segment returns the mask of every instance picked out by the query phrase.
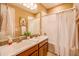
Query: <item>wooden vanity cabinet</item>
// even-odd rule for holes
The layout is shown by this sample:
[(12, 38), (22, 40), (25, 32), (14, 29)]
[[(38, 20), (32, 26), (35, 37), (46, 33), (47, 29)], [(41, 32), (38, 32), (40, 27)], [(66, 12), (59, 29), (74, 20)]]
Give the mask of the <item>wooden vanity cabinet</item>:
[(39, 56), (47, 56), (48, 48), (48, 41), (46, 40), (44, 41), (39, 44), (39, 49), (38, 47), (39, 51)]
[(29, 56), (38, 56), (38, 51), (36, 51)]
[(36, 45), (23, 52), (17, 55), (18, 56), (32, 56), (30, 55), (38, 56), (38, 45)]
[(46, 56), (48, 51), (48, 40), (45, 40), (36, 45), (21, 53), (16, 56)]

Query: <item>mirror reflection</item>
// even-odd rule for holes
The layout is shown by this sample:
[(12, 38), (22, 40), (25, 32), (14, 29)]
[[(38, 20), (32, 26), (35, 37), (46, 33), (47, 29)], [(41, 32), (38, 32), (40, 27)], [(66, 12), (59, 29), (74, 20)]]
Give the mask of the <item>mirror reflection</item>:
[(13, 39), (17, 37), (24, 36), (26, 35), (23, 35), (27, 32), (32, 34), (31, 35), (41, 34), (40, 33), (40, 17), (35, 17), (37, 16), (32, 13), (30, 13), (25, 10), (24, 9), (17, 6), (17, 7), (16, 9), (16, 5), (12, 4), (1, 4), (1, 8), (0, 21), (0, 38), (1, 40), (3, 36), (3, 39), (6, 38), (4, 39), (9, 38), (13, 38)]

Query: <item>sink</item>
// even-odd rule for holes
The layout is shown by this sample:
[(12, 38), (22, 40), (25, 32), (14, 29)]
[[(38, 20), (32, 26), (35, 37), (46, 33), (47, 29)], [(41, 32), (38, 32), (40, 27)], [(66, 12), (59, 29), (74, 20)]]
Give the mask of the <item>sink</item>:
[(30, 40), (34, 42), (38, 42), (40, 40), (36, 37), (35, 37), (31, 39)]
[(31, 40), (35, 42), (39, 42), (43, 40), (43, 37), (41, 36), (37, 37), (35, 37), (29, 40)]
[(18, 50), (21, 50), (26, 49), (26, 48), (35, 44), (35, 42), (31, 40), (23, 40), (22, 42), (18, 43), (17, 44), (15, 48)]

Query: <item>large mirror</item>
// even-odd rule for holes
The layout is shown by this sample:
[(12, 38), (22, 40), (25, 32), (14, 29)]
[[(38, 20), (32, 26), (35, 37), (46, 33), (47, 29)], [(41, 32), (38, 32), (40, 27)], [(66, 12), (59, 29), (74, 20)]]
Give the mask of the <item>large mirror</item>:
[[(0, 39), (5, 39), (9, 37), (7, 36), (11, 36), (13, 39), (17, 37), (18, 35), (19, 37), (19, 34), (16, 33), (20, 32), (21, 34), (20, 35), (24, 35), (25, 32), (29, 31), (33, 34), (32, 35), (36, 34), (40, 34), (40, 18), (39, 17), (37, 18), (32, 16), (28, 16), (24, 17), (25, 15), (23, 17), (23, 15), (18, 18), (19, 19), (19, 23), (18, 21), (19, 25), (16, 26), (16, 16), (15, 18), (16, 14), (16, 9), (12, 7), (7, 5), (8, 4), (2, 4), (1, 6), (1, 10), (0, 13), (1, 11), (0, 18)], [(19, 26), (19, 29), (15, 27)], [(17, 30), (21, 29), (20, 30), (20, 31)], [(2, 20), (2, 18), (3, 18), (3, 19)], [(16, 34), (17, 34), (17, 35), (16, 36)]]
[(1, 4), (0, 19), (0, 39), (3, 39), (4, 40), (8, 38), (8, 36), (13, 37), (11, 38), (15, 37), (15, 9), (6, 5), (7, 4)]
[(6, 25), (7, 27), (6, 22), (6, 9), (7, 11), (6, 6), (5, 4), (0, 4), (0, 9), (1, 7), (0, 14), (0, 40), (1, 40), (5, 39), (6, 33)]
[(1, 14), (0, 15), (0, 40), (2, 36), (1, 32), (2, 22), (3, 20)]
[(33, 34), (31, 35), (40, 34), (40, 18), (36, 18), (29, 16), (28, 17), (28, 31), (29, 31)]

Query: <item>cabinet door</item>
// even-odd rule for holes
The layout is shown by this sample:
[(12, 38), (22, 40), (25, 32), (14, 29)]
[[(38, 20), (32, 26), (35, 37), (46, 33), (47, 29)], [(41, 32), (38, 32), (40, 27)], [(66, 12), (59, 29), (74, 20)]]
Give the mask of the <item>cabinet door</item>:
[(30, 56), (38, 56), (38, 51), (36, 51)]
[(39, 50), (39, 56), (46, 56), (47, 54), (48, 48), (47, 44), (44, 44)]
[(39, 56), (43, 56), (44, 52), (44, 46), (42, 46), (39, 50)]
[(47, 44), (45, 44), (43, 50), (43, 55), (46, 56), (47, 56), (48, 48)]

